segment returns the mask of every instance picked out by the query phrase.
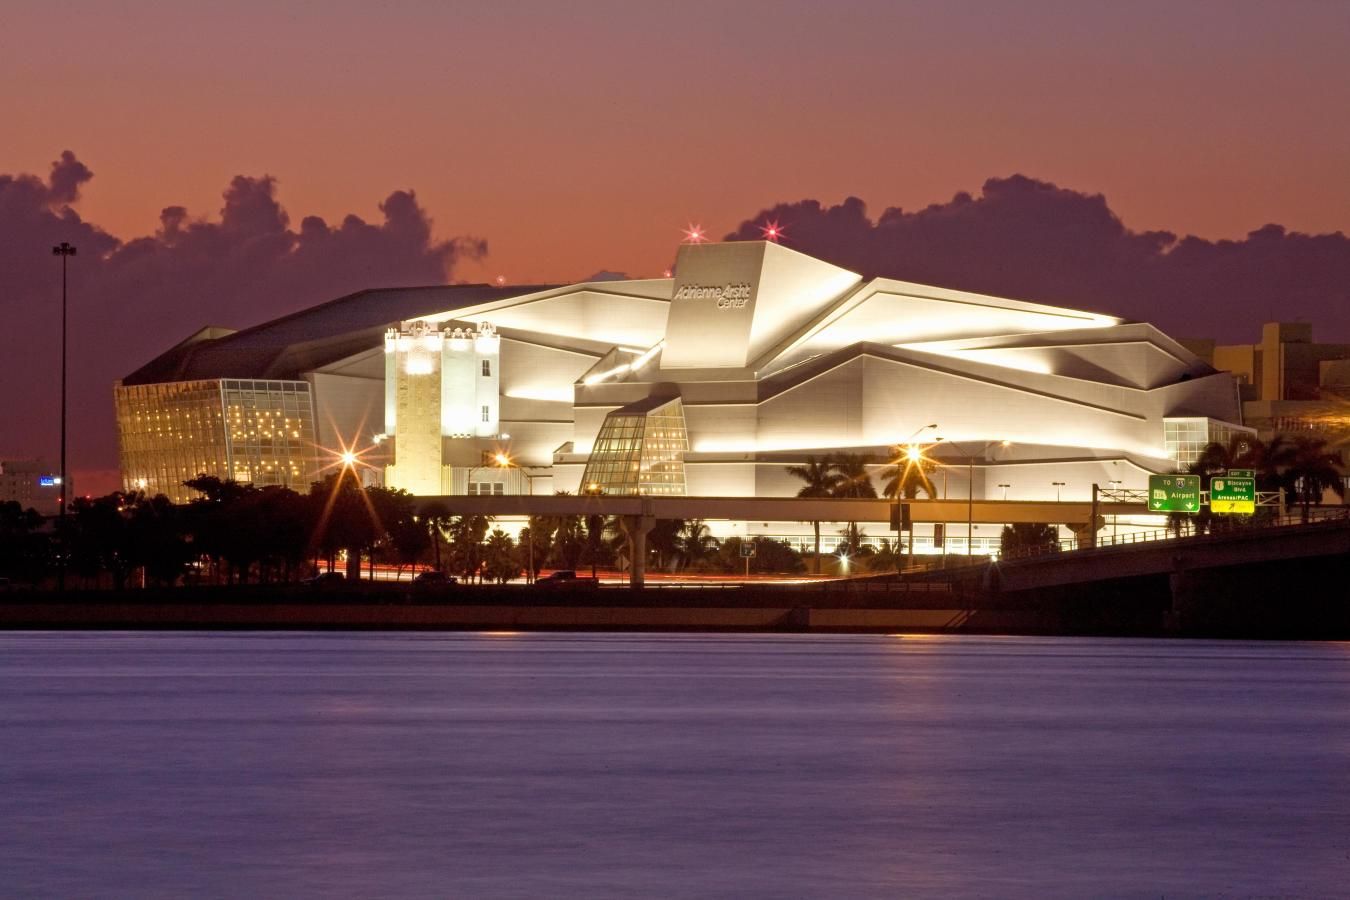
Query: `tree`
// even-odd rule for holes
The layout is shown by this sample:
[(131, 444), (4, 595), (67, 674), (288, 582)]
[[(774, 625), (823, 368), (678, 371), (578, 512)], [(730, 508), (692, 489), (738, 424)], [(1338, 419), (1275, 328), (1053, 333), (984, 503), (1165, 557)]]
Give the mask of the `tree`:
[[(841, 478), (834, 469), (831, 457), (817, 457), (810, 454), (802, 465), (786, 466), (786, 472), (791, 476), (799, 479), (805, 483), (796, 496), (802, 498), (822, 498), (834, 496), (834, 491), (839, 484)], [(815, 520), (811, 522), (814, 534), (815, 562), (816, 575), (821, 573), (820, 547), (820, 522)]]
[(866, 467), (873, 462), (873, 458), (866, 454), (853, 454), (841, 453), (829, 458), (828, 465), (836, 477), (836, 482), (830, 492), (830, 496), (846, 498), (877, 498), (877, 493)]
[[(844, 498), (876, 498), (877, 494), (866, 467), (872, 460), (871, 456), (864, 454), (836, 454), (831, 460), (831, 467), (839, 479), (833, 491), (833, 496)], [(862, 533), (855, 522), (849, 521), (843, 531), (847, 552), (850, 556), (857, 555), (862, 549)]]
[(694, 519), (685, 523), (683, 528), (676, 535), (676, 552), (683, 566), (687, 568), (694, 568), (707, 562), (716, 554), (719, 544), (718, 540), (711, 534), (711, 530), (702, 520)]
[(754, 564), (756, 569), (763, 572), (790, 574), (798, 574), (804, 572), (806, 568), (799, 554), (786, 542), (762, 537), (756, 539), (756, 553)]
[(147, 582), (161, 586), (172, 586), (184, 573), (194, 553), (186, 539), (183, 518), (183, 511), (162, 494), (146, 499), (143, 494), (137, 494), (132, 501), (124, 506), (132, 564), (142, 568)]
[(397, 577), (401, 578), (402, 569), (406, 566), (414, 566), (425, 559), (433, 543), (432, 533), (420, 518), (398, 518), (389, 526), (387, 540), (384, 546), (390, 558), (398, 567)]
[(865, 546), (864, 542), (865, 532), (854, 522), (848, 522), (839, 532), (839, 536), (843, 538), (841, 549), (849, 556), (855, 556), (863, 552)]
[(479, 515), (459, 516), (450, 527), (449, 565), (455, 572), (470, 581), (476, 576), (480, 577), (483, 564), (483, 544), (489, 528), (489, 518)]
[(614, 561), (613, 548), (604, 540), (607, 530), (616, 530), (612, 521), (600, 514), (592, 514), (584, 517), (585, 534), (582, 554), (579, 560), (591, 565), (591, 577), (596, 577), (598, 564), (612, 565)]
[(1327, 450), (1327, 441), (1321, 438), (1299, 437), (1281, 445), (1275, 455), (1274, 462), (1280, 474), (1280, 480), (1289, 497), (1301, 505), (1301, 520), (1306, 523), (1309, 519), (1311, 505), (1321, 505), (1324, 494), (1330, 490), (1344, 501), (1345, 492), (1338, 454)]
[(532, 555), (533, 569), (529, 574), (531, 580), (535, 579), (549, 558), (553, 545), (553, 532), (550, 519), (542, 516), (530, 516), (528, 526), (521, 530), (518, 542), (522, 550), (522, 557), (528, 568)]
[(50, 564), (51, 546), (50, 538), (41, 531), (44, 519), (37, 511), (31, 508), (24, 509), (17, 501), (0, 502), (0, 574), (13, 580), (24, 580), (36, 584)]
[(123, 513), (127, 498), (136, 496), (115, 492), (98, 498), (76, 498), (71, 506), (70, 529), (70, 559), (73, 568), (83, 576), (96, 579), (102, 571), (111, 574), (114, 588), (120, 591), (126, 587), (127, 579), (134, 566), (132, 548), (127, 520)]
[[(545, 527), (540, 530), (546, 530), (554, 536), (549, 558), (557, 569), (576, 570), (585, 551), (586, 543), (585, 527), (581, 516), (571, 515), (541, 517)], [(558, 491), (556, 495), (563, 496), (568, 495), (568, 491)]]
[(434, 566), (437, 571), (443, 571), (442, 560), (442, 547), (445, 543), (445, 533), (453, 518), (452, 512), (444, 502), (437, 500), (433, 500), (423, 505), (420, 511), (419, 520), (428, 533), (429, 542), (432, 548), (434, 557)]
[(1037, 523), (1017, 523), (1010, 525), (1005, 525), (1001, 533), (1000, 553), (1003, 558), (1034, 552), (1044, 552), (1058, 550), (1058, 530), (1052, 525)]
[(516, 552), (515, 542), (502, 529), (494, 529), (488, 537), (483, 547), (483, 574), (485, 578), (501, 584), (519, 576), (523, 569)]
[(904, 561), (903, 552), (898, 540), (894, 542), (884, 537), (880, 539), (879, 544), (875, 552), (868, 561), (868, 570), (874, 572), (898, 571)]
[(895, 457), (889, 468), (884, 471), (883, 495), (888, 498), (916, 499), (921, 491), (930, 499), (936, 499), (936, 489), (928, 474), (936, 468), (936, 463), (925, 456), (919, 455), (917, 459), (911, 457), (906, 449), (898, 446), (893, 448)]
[(672, 568), (679, 562), (678, 549), (678, 536), (686, 524), (680, 519), (670, 519), (666, 520), (657, 520), (648, 534), (646, 544), (649, 554), (655, 557), (655, 568), (660, 569)]

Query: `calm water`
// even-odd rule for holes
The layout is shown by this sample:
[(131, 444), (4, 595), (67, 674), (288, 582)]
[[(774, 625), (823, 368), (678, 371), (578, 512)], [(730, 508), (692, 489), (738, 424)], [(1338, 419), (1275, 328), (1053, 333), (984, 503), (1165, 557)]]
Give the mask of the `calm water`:
[(1345, 895), (1350, 892), (1350, 645), (1001, 638), (560, 635), (0, 634), (0, 895), (69, 897), (342, 896), (854, 896)]

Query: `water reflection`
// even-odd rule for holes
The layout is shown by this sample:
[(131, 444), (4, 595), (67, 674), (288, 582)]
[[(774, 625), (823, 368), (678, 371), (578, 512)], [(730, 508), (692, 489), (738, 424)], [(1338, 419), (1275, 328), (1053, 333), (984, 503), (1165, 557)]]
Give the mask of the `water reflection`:
[(247, 635), (0, 634), (0, 863), (7, 895), (137, 895), (717, 896), (1230, 894), (1335, 895), (1347, 881), (1350, 661), (1342, 645), (897, 636), (548, 635), (502, 632), (489, 634)]

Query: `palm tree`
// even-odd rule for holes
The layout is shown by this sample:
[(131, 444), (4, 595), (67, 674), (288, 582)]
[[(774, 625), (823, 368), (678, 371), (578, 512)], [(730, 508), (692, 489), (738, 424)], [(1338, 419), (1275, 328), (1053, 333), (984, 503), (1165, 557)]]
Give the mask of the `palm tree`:
[[(876, 498), (877, 494), (867, 469), (867, 465), (872, 462), (872, 456), (865, 454), (850, 454), (842, 453), (834, 456), (830, 464), (840, 480), (834, 491), (834, 496), (846, 498)], [(855, 522), (849, 521), (845, 527), (846, 546), (850, 555), (855, 555), (861, 548), (860, 532)]]
[(866, 454), (838, 454), (829, 459), (828, 465), (837, 477), (837, 482), (831, 492), (831, 496), (850, 498), (876, 498), (877, 494), (866, 467), (873, 461), (871, 456)]
[(676, 535), (677, 554), (686, 568), (691, 568), (711, 558), (718, 551), (719, 541), (711, 533), (710, 529), (702, 520), (694, 519), (686, 522), (683, 527)]
[(420, 522), (426, 529), (429, 535), (434, 552), (435, 567), (436, 571), (443, 571), (442, 565), (441, 546), (445, 541), (445, 532), (453, 519), (453, 513), (443, 501), (435, 500), (425, 504), (420, 511)]
[(1325, 492), (1330, 490), (1344, 501), (1345, 490), (1340, 469), (1340, 458), (1337, 453), (1327, 450), (1327, 441), (1321, 438), (1301, 437), (1284, 443), (1279, 448), (1274, 460), (1287, 494), (1301, 505), (1303, 522), (1308, 522), (1311, 504), (1320, 505)]
[(656, 569), (666, 568), (668, 564), (673, 568), (674, 563), (678, 561), (678, 535), (684, 530), (685, 522), (680, 519), (658, 519), (647, 536), (646, 544), (649, 554), (656, 555)]
[(921, 490), (929, 499), (936, 499), (936, 489), (928, 475), (936, 466), (935, 462), (923, 456), (916, 460), (911, 458), (903, 447), (896, 446), (894, 450), (895, 458), (890, 467), (882, 473), (885, 480), (883, 487), (883, 495), (888, 498), (916, 499)]
[[(819, 457), (812, 455), (807, 457), (803, 465), (786, 466), (786, 473), (803, 481), (805, 485), (798, 492), (796, 496), (800, 498), (823, 498), (835, 496), (834, 491), (839, 483), (839, 475), (834, 469), (831, 456)], [(820, 545), (820, 522), (816, 520), (811, 522), (814, 534), (815, 574), (821, 574)]]
[[(586, 547), (583, 517), (575, 515), (544, 516), (541, 532), (547, 531), (553, 535), (553, 563), (557, 568), (576, 570)], [(569, 495), (569, 491), (557, 491), (555, 495), (562, 496)]]

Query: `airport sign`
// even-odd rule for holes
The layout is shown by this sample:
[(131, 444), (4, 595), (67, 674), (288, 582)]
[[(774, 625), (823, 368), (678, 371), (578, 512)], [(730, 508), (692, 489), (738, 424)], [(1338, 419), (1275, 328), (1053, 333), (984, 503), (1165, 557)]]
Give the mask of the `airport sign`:
[(1256, 491), (1254, 478), (1246, 477), (1233, 477), (1231, 474), (1227, 476), (1215, 476), (1210, 481), (1210, 508), (1213, 513), (1238, 514), (1254, 514), (1256, 504)]
[(1201, 497), (1200, 475), (1149, 475), (1148, 507), (1151, 512), (1169, 512), (1194, 513), (1199, 512)]

